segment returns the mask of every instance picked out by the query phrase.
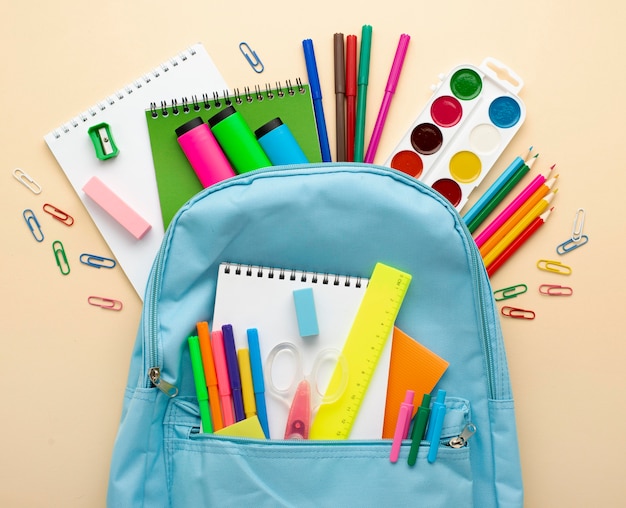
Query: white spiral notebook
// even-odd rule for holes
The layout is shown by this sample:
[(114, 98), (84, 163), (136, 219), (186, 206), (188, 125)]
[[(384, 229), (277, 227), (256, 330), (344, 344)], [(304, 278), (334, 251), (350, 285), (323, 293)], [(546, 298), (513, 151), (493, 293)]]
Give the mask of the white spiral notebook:
[[(226, 83), (202, 44), (198, 43), (185, 50), (88, 109), (43, 137), (139, 296), (143, 297), (152, 262), (159, 248), (164, 235), (164, 230), (148, 132), (145, 119), (145, 110), (150, 103), (187, 94), (200, 94), (206, 90), (226, 89)], [(132, 209), (150, 224), (151, 228), (141, 239), (137, 239), (83, 192), (84, 185), (95, 175)], [(116, 156), (102, 160), (98, 157), (88, 130), (102, 123), (108, 124), (111, 136), (120, 153)]]
[[(288, 410), (284, 403), (271, 396), (268, 387), (266, 364), (269, 353), (277, 345), (284, 342), (292, 342), (300, 350), (304, 373), (310, 374), (317, 354), (324, 349), (342, 350), (366, 290), (368, 279), (339, 275), (319, 274), (290, 269), (273, 268), (222, 263), (219, 268), (212, 330), (219, 330), (223, 324), (232, 324), (237, 348), (247, 348), (247, 328), (257, 328), (264, 371), (267, 409), (271, 439), (283, 439)], [(350, 439), (380, 439), (382, 433), (392, 340), (388, 340), (380, 358), (350, 433)], [(314, 337), (300, 337), (294, 302), (293, 291), (312, 287), (319, 334)], [(290, 374), (278, 372), (278, 379), (275, 370), (274, 375), (277, 387), (284, 388), (291, 378)]]

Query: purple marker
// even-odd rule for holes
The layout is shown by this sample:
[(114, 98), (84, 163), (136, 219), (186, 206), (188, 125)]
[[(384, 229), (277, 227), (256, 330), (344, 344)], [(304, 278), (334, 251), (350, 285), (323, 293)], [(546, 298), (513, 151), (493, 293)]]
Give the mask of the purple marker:
[(233, 170), (208, 125), (199, 116), (175, 129), (179, 144), (204, 188), (235, 175)]
[(235, 423), (244, 420), (245, 416), (241, 386), (241, 382), (234, 336), (232, 325), (223, 325), (222, 329), (224, 345), (231, 388), (235, 417)]

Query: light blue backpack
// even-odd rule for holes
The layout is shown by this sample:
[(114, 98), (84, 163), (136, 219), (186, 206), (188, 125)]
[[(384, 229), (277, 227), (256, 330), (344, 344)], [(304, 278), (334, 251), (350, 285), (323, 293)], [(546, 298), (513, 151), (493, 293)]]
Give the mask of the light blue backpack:
[[(456, 211), (444, 198), (416, 180), (389, 168), (355, 163), (331, 163), (264, 169), (238, 176), (201, 191), (180, 210), (169, 227), (149, 278), (125, 395), (121, 422), (113, 453), (108, 494), (108, 506), (130, 508), (223, 506), (364, 507), (397, 506), (506, 508), (523, 506), (523, 496), (513, 401), (501, 331), (490, 285), (476, 245)], [(435, 463), (429, 463), (421, 451), (414, 468), (407, 465), (410, 440), (404, 442), (398, 463), (389, 462), (391, 440), (329, 442), (239, 439), (199, 433), (200, 420), (186, 338), (193, 333), (197, 321), (212, 320), (218, 265), (225, 261), (254, 265), (292, 267), (308, 271), (369, 277), (378, 261), (412, 274), (412, 281), (395, 324), (451, 364), (436, 387), (447, 390), (446, 433), (453, 437), (471, 420), (478, 430), (463, 448), (452, 448), (442, 443)]]

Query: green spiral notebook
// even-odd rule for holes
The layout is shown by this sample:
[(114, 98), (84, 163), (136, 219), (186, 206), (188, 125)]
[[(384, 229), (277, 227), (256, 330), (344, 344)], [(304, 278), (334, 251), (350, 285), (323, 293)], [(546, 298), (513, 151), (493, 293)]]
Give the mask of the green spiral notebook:
[(171, 102), (151, 103), (150, 108), (145, 111), (164, 227), (166, 228), (177, 211), (189, 199), (203, 188), (176, 140), (175, 129), (198, 115), (205, 121), (225, 107), (232, 104), (243, 117), (253, 131), (274, 118), (279, 117), (289, 128), (310, 162), (321, 162), (321, 157), (311, 96), (309, 86), (297, 79), (294, 85), (289, 80), (284, 87), (279, 83), (274, 87), (267, 85), (263, 88), (256, 86), (253, 90), (246, 86), (241, 94), (236, 88), (233, 93), (216, 91)]

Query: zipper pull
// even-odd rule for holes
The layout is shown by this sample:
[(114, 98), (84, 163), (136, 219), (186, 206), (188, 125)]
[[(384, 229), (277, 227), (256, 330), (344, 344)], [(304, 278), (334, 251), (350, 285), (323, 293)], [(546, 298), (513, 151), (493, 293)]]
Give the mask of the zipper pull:
[(149, 377), (152, 383), (166, 395), (172, 398), (177, 396), (178, 392), (178, 388), (172, 384), (162, 379), (160, 369), (159, 367), (153, 367), (149, 369)]
[(465, 425), (465, 426), (459, 435), (450, 439), (446, 445), (455, 448), (460, 448), (466, 445), (468, 441), (477, 430), (475, 425), (471, 422)]

